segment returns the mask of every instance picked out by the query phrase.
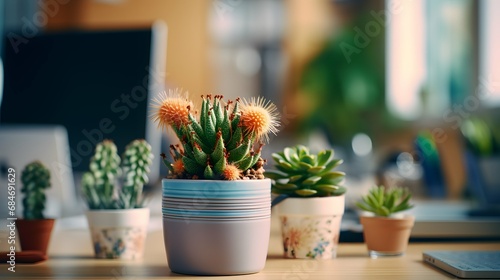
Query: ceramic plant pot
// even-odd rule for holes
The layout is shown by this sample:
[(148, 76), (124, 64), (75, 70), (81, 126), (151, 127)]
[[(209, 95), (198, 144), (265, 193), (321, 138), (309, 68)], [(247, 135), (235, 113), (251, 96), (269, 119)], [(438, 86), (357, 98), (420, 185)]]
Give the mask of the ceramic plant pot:
[(345, 195), (340, 196), (307, 198), (288, 198), (276, 206), (281, 223), (282, 237), (285, 258), (316, 259), (334, 259), (336, 255), (340, 232), (340, 224), (344, 211)]
[(86, 215), (90, 231), (96, 258), (119, 259), (139, 259), (143, 256), (150, 211), (148, 208), (139, 208), (135, 209), (99, 210), (92, 210), (87, 212)]
[(39, 251), (46, 255), (47, 255), (47, 250), (50, 240), (51, 234), (55, 220), (53, 219), (48, 219), (28, 220), (20, 219), (16, 221), (16, 225), (19, 235), (19, 240), (23, 251)]
[(396, 256), (404, 254), (406, 250), (413, 225), (415, 220), (413, 216), (404, 216), (399, 218), (368, 216), (361, 216), (360, 221), (363, 226), (363, 230), (364, 240), (368, 249), (369, 255), (374, 258), (384, 256)]
[(210, 180), (179, 180), (163, 179), (163, 199), (162, 203), (163, 227), (165, 246), (169, 268), (176, 273), (199, 275), (234, 275), (256, 273), (263, 269), (266, 261), (269, 241), (270, 229), (271, 199), (270, 195), (271, 183), (270, 179), (256, 180), (224, 181)]

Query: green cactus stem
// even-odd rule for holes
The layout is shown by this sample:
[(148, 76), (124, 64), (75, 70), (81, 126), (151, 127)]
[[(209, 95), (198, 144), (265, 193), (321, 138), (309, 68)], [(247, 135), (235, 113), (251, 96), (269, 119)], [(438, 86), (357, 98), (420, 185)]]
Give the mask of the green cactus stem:
[(121, 194), (122, 198), (119, 200), (124, 203), (123, 208), (127, 208), (142, 207), (143, 202), (142, 193), (143, 186), (148, 183), (149, 180), (147, 175), (150, 171), (150, 166), (152, 163), (153, 156), (151, 150), (151, 146), (144, 140), (135, 140), (128, 145), (123, 156), (123, 168), (125, 179)]
[[(241, 122), (240, 98), (234, 102), (230, 101), (224, 104), (222, 95), (208, 95), (202, 97), (201, 111), (198, 120), (191, 109), (191, 105), (187, 105), (187, 112), (188, 122), (181, 121), (170, 122), (164, 119), (163, 123), (174, 123), (172, 127), (181, 142), (180, 146), (170, 146), (170, 153), (174, 162), (167, 161), (166, 156), (162, 154), (163, 163), (168, 167), (171, 178), (215, 179), (232, 180), (242, 179), (245, 171), (255, 166), (260, 157), (263, 143), (259, 142), (257, 132), (244, 128)], [(270, 119), (274, 120), (274, 116), (266, 115), (267, 111), (259, 106), (259, 112), (265, 116), (260, 119)], [(251, 125), (262, 130), (259, 123)], [(163, 104), (168, 103), (168, 97), (166, 99)]]
[(84, 194), (89, 198), (98, 196), (98, 201), (93, 201), (92, 205), (95, 208), (107, 208), (112, 204), (116, 197), (115, 186), (117, 183), (117, 177), (121, 175), (120, 164), (121, 160), (117, 153), (117, 146), (110, 140), (105, 140), (102, 142), (97, 144), (94, 156), (91, 158), (89, 167), (90, 171), (83, 175), (82, 181)]
[(44, 219), (43, 210), (44, 212), (46, 199), (45, 190), (51, 186), (50, 181), (50, 171), (39, 161), (34, 161), (26, 166), (22, 172), (21, 178), (23, 185), (21, 192), (24, 193), (23, 204), (23, 215), (25, 220)]
[[(95, 153), (91, 160), (89, 167), (90, 171), (85, 173), (82, 178), (82, 191), (90, 209), (125, 209), (143, 207), (144, 201), (142, 193), (143, 187), (148, 181), (147, 175), (150, 171), (150, 166), (152, 162), (153, 156), (151, 152), (151, 146), (144, 140), (134, 140), (127, 146), (122, 160), (118, 155), (116, 145), (110, 140), (105, 140), (96, 146)], [(120, 188), (120, 182), (124, 182)]]

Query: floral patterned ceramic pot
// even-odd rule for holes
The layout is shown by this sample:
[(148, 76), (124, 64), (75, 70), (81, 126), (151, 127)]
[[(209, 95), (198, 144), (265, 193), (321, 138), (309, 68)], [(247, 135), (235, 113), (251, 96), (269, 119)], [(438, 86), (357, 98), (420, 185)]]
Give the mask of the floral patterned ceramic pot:
[(150, 212), (148, 208), (139, 208), (135, 209), (99, 210), (91, 210), (86, 213), (87, 219), (89, 226), (96, 258), (119, 259), (125, 259), (130, 260), (142, 258), (144, 249)]
[(283, 239), (284, 257), (289, 258), (314, 259), (331, 259), (335, 258), (340, 234), (340, 224), (344, 211), (345, 195), (340, 196), (305, 198), (288, 198), (276, 206), (281, 223), (282, 235)]

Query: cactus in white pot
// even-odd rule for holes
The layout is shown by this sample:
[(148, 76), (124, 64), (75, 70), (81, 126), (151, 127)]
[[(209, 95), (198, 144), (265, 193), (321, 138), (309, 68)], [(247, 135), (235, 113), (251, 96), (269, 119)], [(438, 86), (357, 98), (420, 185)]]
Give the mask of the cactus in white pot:
[[(153, 118), (160, 128), (172, 130), (177, 136), (179, 143), (170, 146), (170, 157), (162, 153), (163, 162), (168, 167), (168, 174), (162, 181), (162, 205), (165, 245), (169, 268), (174, 272), (199, 275), (233, 275), (255, 273), (263, 269), (266, 260), (271, 222), (271, 180), (264, 177), (264, 161), (261, 157), (261, 152), (270, 134), (275, 134), (280, 126), (276, 106), (270, 102), (260, 98), (225, 100), (222, 95), (203, 95), (199, 106), (194, 106), (186, 93), (179, 90), (172, 90), (155, 98)], [(216, 207), (222, 200), (227, 207)], [(227, 217), (237, 217), (237, 222), (233, 222)], [(217, 258), (213, 257), (213, 252), (217, 252)], [(201, 205), (200, 198), (204, 201)]]
[(145, 140), (140, 139), (133, 141), (127, 145), (121, 159), (115, 144), (110, 140), (105, 140), (96, 146), (95, 153), (90, 162), (89, 171), (84, 174), (82, 180), (82, 192), (89, 208), (87, 215), (94, 245), (95, 254), (97, 258), (137, 259), (142, 257), (149, 219), (149, 210), (146, 206), (146, 200), (143, 194), (143, 187), (148, 181), (148, 175), (153, 158), (151, 147)]

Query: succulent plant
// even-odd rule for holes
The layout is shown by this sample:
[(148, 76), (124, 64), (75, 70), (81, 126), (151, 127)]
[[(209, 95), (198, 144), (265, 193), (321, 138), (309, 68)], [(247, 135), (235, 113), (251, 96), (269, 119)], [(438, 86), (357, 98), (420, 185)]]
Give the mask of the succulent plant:
[(272, 192), (276, 194), (283, 194), (292, 197), (313, 197), (336, 196), (344, 194), (346, 190), (342, 185), (345, 177), (345, 172), (335, 171), (331, 171), (343, 162), (341, 159), (334, 159), (334, 151), (331, 149), (323, 150), (316, 154), (312, 154), (307, 147), (298, 144), (297, 146), (285, 148), (282, 152), (272, 154), (275, 164), (276, 170), (265, 172), (266, 177), (273, 179)]
[(269, 132), (276, 133), (279, 125), (276, 105), (259, 98), (248, 101), (237, 99), (233, 101), (223, 102), (223, 95), (213, 95), (202, 96), (201, 107), (198, 118), (192, 102), (187, 99), (185, 93), (176, 90), (161, 95), (155, 102), (156, 111), (153, 117), (161, 128), (171, 127), (180, 141), (180, 144), (170, 146), (170, 153), (174, 162), (168, 161), (166, 155), (162, 154), (163, 161), (169, 170), (169, 178), (194, 179), (211, 179), (236, 180), (245, 178), (254, 179), (263, 178), (261, 152), (264, 145), (263, 140), (268, 140)]
[(388, 217), (395, 213), (407, 210), (413, 207), (410, 203), (411, 197), (411, 193), (407, 189), (403, 188), (386, 188), (383, 186), (374, 186), (369, 192), (368, 194), (362, 197), (362, 201), (355, 203), (359, 208), (365, 211), (371, 212), (378, 216)]
[(27, 165), (22, 172), (21, 178), (23, 185), (21, 192), (24, 193), (23, 204), (23, 215), (25, 220), (44, 219), (43, 210), (44, 212), (46, 199), (45, 190), (50, 187), (50, 171), (39, 161), (34, 161)]
[[(134, 140), (127, 146), (122, 161), (118, 155), (116, 145), (110, 140), (105, 140), (96, 146), (95, 153), (91, 160), (89, 167), (90, 171), (85, 173), (82, 178), (82, 191), (90, 209), (125, 209), (142, 207), (144, 203), (142, 192), (143, 187), (148, 181), (147, 175), (150, 171), (153, 156), (151, 152), (151, 146), (144, 140)], [(121, 188), (119, 182), (123, 181)]]

